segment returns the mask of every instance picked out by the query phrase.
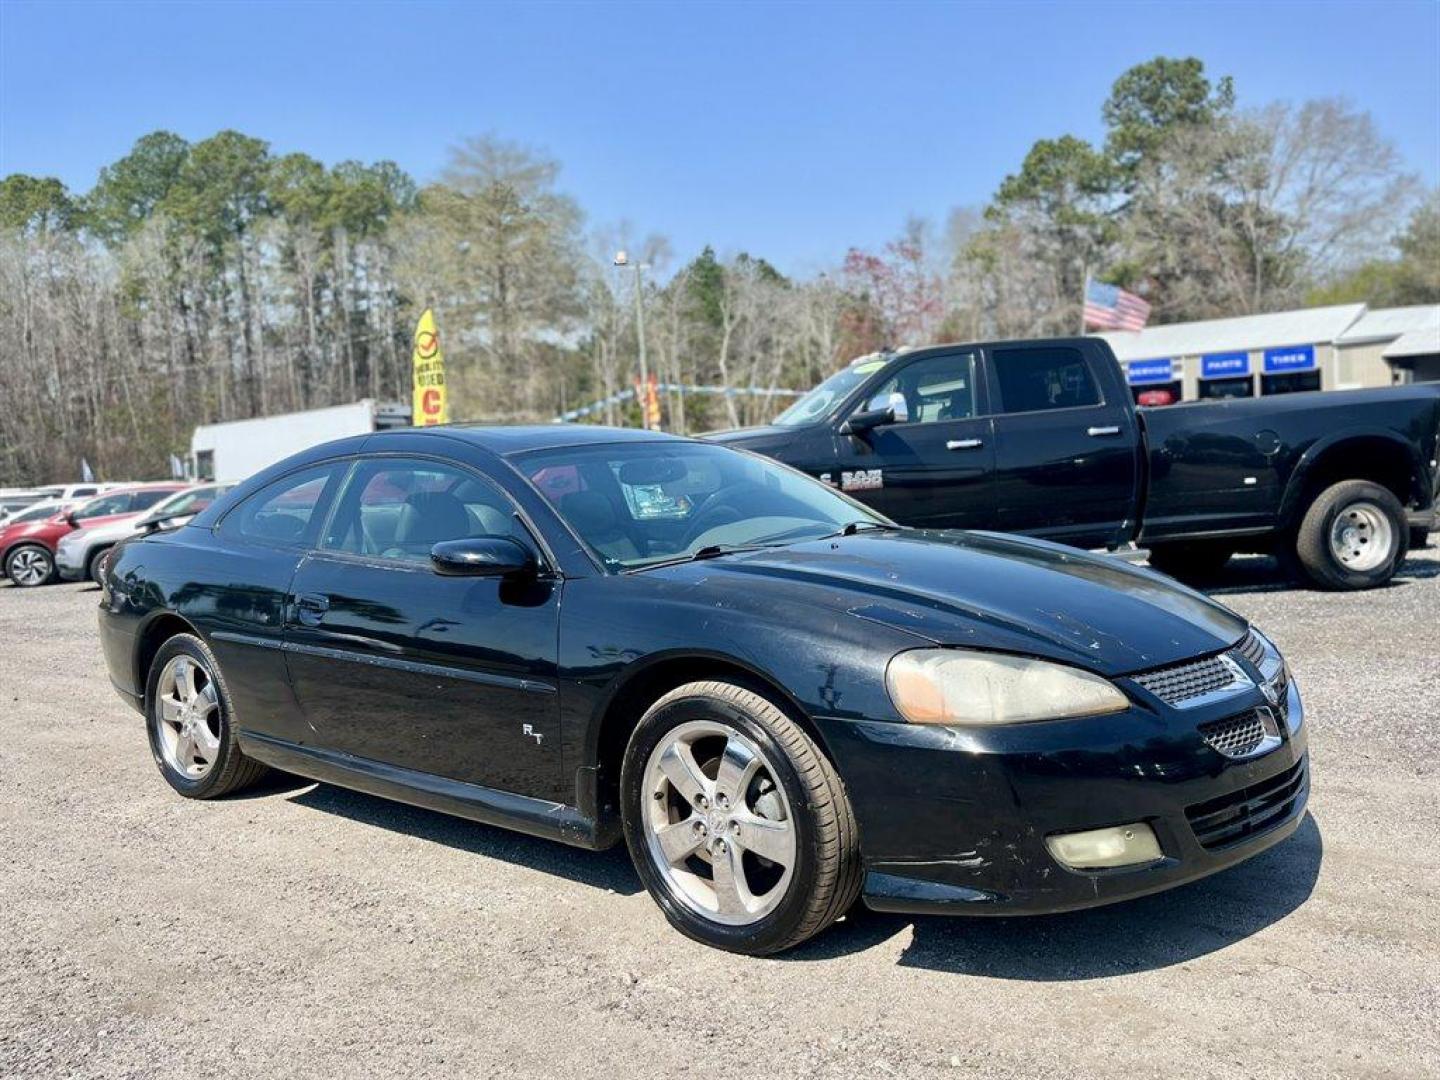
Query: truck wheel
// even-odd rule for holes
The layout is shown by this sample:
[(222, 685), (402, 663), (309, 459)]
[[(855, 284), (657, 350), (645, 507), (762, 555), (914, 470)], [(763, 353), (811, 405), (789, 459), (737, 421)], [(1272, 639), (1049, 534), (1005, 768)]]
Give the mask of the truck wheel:
[(1196, 543), (1157, 544), (1151, 547), (1148, 560), (1152, 567), (1179, 579), (1209, 577), (1219, 572), (1228, 561), (1233, 553), (1231, 548), (1218, 544)]
[(5, 565), (6, 574), (17, 587), (29, 588), (47, 584), (54, 580), (56, 573), (55, 561), (49, 551), (41, 545), (27, 544), (13, 549), (6, 558)]
[(1409, 547), (1410, 550), (1419, 550), (1427, 547), (1430, 533), (1430, 528), (1423, 526), (1414, 526), (1410, 528)]
[(1390, 490), (1366, 480), (1345, 480), (1323, 490), (1310, 505), (1301, 522), (1296, 539), (1296, 555), (1305, 574), (1322, 589), (1355, 590), (1375, 587), (1390, 579), (1406, 555), (1410, 531), (1402, 505)]

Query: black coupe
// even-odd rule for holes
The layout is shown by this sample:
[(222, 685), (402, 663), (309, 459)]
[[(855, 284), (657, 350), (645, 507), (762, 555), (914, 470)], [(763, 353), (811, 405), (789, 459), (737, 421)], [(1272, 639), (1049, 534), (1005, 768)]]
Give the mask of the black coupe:
[(323, 445), (257, 474), (182, 527), (130, 539), (116, 549), (103, 582), (100, 631), (114, 686), (146, 717), (151, 748), (164, 779), (188, 798), (220, 797), (254, 781), (267, 766), (593, 849), (625, 839), (645, 885), (676, 928), (716, 947), (757, 954), (784, 950), (823, 929), (857, 900), (887, 911), (1012, 914), (1076, 909), (1164, 889), (1237, 863), (1291, 834), (1303, 814), (1309, 785), (1300, 697), (1277, 650), (1233, 612), (1153, 572), (1041, 541), (980, 533), (904, 530), (833, 489), (768, 459), (707, 443), (632, 431), (553, 426), (382, 432)]

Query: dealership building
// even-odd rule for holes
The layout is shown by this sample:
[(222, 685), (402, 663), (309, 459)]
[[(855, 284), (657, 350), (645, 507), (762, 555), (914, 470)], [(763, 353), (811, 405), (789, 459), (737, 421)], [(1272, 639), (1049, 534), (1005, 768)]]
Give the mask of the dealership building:
[(1257, 396), (1306, 390), (1347, 389), (1440, 380), (1440, 305), (1372, 309), (1358, 303), (1231, 318), (1157, 326), (1134, 332), (1118, 331), (1098, 335), (1110, 344), (1124, 368), (1134, 396), (1140, 404), (1164, 404), (1180, 401)]

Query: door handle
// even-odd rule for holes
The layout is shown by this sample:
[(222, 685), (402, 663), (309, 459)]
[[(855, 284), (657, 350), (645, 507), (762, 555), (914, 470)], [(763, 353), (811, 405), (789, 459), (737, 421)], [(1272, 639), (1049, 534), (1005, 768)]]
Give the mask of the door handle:
[(322, 594), (300, 594), (296, 599), (297, 619), (303, 624), (310, 626), (318, 626), (322, 621), (329, 607), (329, 598)]
[(978, 438), (969, 438), (958, 440), (948, 440), (946, 443), (946, 450), (958, 450), (979, 448), (983, 445), (982, 440)]
[(1120, 427), (1116, 425), (1108, 426), (1092, 426), (1087, 429), (1087, 434), (1092, 437), (1111, 436), (1120, 434)]

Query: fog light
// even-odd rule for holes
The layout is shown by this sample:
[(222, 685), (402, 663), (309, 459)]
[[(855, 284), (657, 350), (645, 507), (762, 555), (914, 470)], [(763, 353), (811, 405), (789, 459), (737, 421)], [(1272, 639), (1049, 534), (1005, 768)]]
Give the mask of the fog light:
[(1114, 827), (1052, 836), (1046, 839), (1047, 848), (1056, 860), (1071, 869), (1097, 869), (1137, 865), (1162, 859), (1162, 853), (1152, 829), (1144, 822)]

